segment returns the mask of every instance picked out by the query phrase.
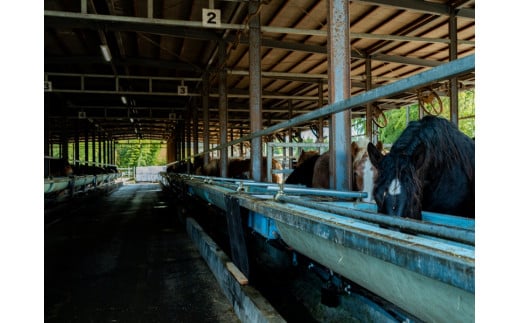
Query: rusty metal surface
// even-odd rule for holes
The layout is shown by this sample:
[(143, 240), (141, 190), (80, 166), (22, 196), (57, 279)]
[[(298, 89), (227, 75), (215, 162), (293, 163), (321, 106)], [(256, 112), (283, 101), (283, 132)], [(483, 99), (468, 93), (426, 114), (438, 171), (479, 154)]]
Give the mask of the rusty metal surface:
[[(218, 143), (219, 124), (217, 104), (218, 98), (218, 41), (226, 43), (226, 67), (234, 73), (228, 75), (229, 127), (236, 139), (243, 130), (247, 135), (251, 129), (243, 120), (249, 118), (248, 102), (251, 83), (249, 65), (251, 29), (247, 26), (255, 19), (248, 10), (248, 4), (238, 1), (215, 1), (215, 9), (221, 10), (221, 27), (202, 27), (202, 9), (208, 6), (206, 2), (169, 0), (148, 2), (140, 1), (90, 1), (83, 9), (79, 1), (50, 0), (44, 2), (45, 80), (52, 82), (53, 98), (63, 97), (63, 103), (53, 102), (58, 106), (65, 105), (68, 117), (65, 123), (61, 117), (62, 109), (58, 108), (46, 112), (51, 141), (57, 142), (64, 125), (69, 128), (68, 133), (72, 135), (79, 110), (86, 112), (87, 119), (80, 121), (82, 129), (89, 125), (89, 117), (117, 140), (135, 137), (134, 126), (128, 117), (141, 120), (141, 132), (145, 138), (171, 140), (174, 121), (168, 117), (172, 112), (179, 116), (193, 104), (200, 104), (203, 74), (209, 72), (209, 137), (212, 143)], [(430, 2), (348, 1), (351, 54), (349, 80), (352, 95), (366, 91), (365, 61), (372, 59), (372, 88), (410, 76), (450, 60), (449, 15), (456, 17), (456, 55), (460, 58), (475, 52), (475, 1), (442, 1)], [(265, 74), (261, 79), (263, 113), (261, 117), (263, 126), (288, 119), (288, 112), (283, 110), (288, 99), (294, 100), (294, 115), (316, 109), (319, 98), (319, 84), (331, 74), (327, 58), (328, 0), (287, 1), (277, 0), (260, 3), (261, 46), (259, 67)], [(417, 101), (414, 92), (403, 92), (379, 103), (385, 110)], [(473, 88), (475, 79), (473, 72), (458, 78), (459, 88)], [(99, 49), (100, 41), (106, 41), (113, 58), (111, 62), (104, 62)], [(188, 87), (188, 96), (177, 96), (177, 87), (183, 79)], [(331, 101), (331, 92), (326, 84), (323, 89), (323, 105)], [(362, 115), (364, 106), (353, 110), (354, 119)], [(441, 90), (448, 89), (445, 81), (433, 84)], [(122, 104), (121, 95), (128, 95), (129, 104)], [(199, 132), (201, 137), (204, 130), (200, 119)]]
[[(349, 3), (344, 1), (337, 0), (329, 1), (329, 24), (328, 33), (329, 37), (328, 49), (330, 78), (329, 79), (329, 102), (333, 103), (350, 98), (351, 89), (350, 66), (350, 30)], [(351, 170), (351, 159), (346, 157), (351, 155), (350, 151), (352, 115), (351, 110), (346, 110), (338, 113), (333, 114), (330, 127), (330, 159), (329, 163), (330, 167), (330, 188), (338, 190), (350, 190), (352, 186), (351, 177), (348, 170)]]
[[(261, 41), (260, 24), (261, 18), (260, 5), (260, 1), (250, 1), (249, 4), (250, 25), (249, 38), (249, 80), (250, 84), (249, 89), (249, 93), (250, 127), (252, 133), (262, 129), (263, 120), (262, 111), (262, 106), (261, 59)], [(262, 142), (261, 138), (254, 138), (251, 142), (251, 167), (252, 179), (258, 181), (262, 181)]]

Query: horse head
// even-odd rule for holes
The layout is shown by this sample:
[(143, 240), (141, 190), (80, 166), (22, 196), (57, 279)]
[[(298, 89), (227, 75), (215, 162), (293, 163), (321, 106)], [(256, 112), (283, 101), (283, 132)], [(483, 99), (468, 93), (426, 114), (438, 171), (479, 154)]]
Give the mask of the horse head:
[[(357, 142), (352, 142), (351, 147), (352, 152), (353, 184), (353, 190), (367, 192), (368, 196), (362, 199), (365, 202), (374, 202), (373, 193), (374, 182), (377, 177), (377, 169), (372, 164), (368, 155), (368, 151), (367, 149), (369, 141), (368, 137), (363, 137)], [(384, 154), (386, 154), (381, 141), (379, 141), (376, 146), (377, 150)]]
[(375, 181), (373, 193), (375, 201), (378, 207), (378, 212), (390, 215), (417, 219), (421, 219), (421, 210), (422, 190), (420, 178), (421, 174), (420, 170), (424, 162), (424, 148), (422, 144), (418, 144), (409, 154), (395, 153), (391, 153), (384, 155), (370, 142), (367, 148), (369, 157), (371, 162), (377, 170), (378, 175)]
[(290, 184), (302, 184), (308, 187), (313, 187), (312, 184), (314, 173), (314, 167), (317, 161), (320, 157), (319, 153), (314, 155), (310, 156), (300, 163), (298, 166), (294, 168), (293, 172), (286, 178), (285, 183)]
[(377, 171), (370, 161), (366, 148), (353, 162), (353, 190), (367, 192), (368, 196), (362, 200), (366, 202), (373, 202), (373, 190), (374, 182), (377, 177)]
[(320, 151), (312, 150), (306, 151), (302, 149), (302, 151), (296, 163), (295, 167), (297, 167), (299, 166), (308, 159), (314, 156), (320, 155), (319, 152)]

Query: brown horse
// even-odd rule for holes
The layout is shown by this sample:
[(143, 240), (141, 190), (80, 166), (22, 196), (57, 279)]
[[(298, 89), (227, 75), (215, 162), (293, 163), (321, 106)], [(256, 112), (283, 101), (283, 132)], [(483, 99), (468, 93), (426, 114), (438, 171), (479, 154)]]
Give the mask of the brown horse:
[[(373, 202), (374, 200), (373, 193), (374, 183), (377, 178), (377, 168), (373, 166), (370, 160), (368, 150), (367, 148), (369, 143), (369, 139), (365, 138), (359, 141), (359, 143), (355, 149), (353, 147), (353, 161), (352, 165), (353, 169), (353, 190), (367, 192), (368, 196), (362, 200), (366, 202)], [(376, 145), (377, 150), (383, 155), (387, 153), (384, 148), (382, 142), (378, 141)]]
[[(367, 147), (369, 142), (368, 138), (363, 138), (358, 141), (351, 143), (353, 176), (353, 190), (367, 192), (369, 197), (362, 199), (366, 202), (373, 202), (373, 186), (374, 182), (377, 177), (377, 169), (372, 165), (368, 156)], [(330, 173), (329, 160), (330, 156), (329, 152), (326, 152), (317, 159), (314, 168), (312, 180), (312, 187), (330, 189)], [(379, 151), (384, 154), (383, 146), (381, 142), (378, 142)]]
[[(326, 152), (316, 161), (313, 174), (312, 187), (321, 188), (330, 188), (329, 177), (330, 179), (330, 167), (329, 165), (330, 153)], [(364, 153), (366, 153), (366, 149), (368, 142), (368, 138), (364, 138), (356, 142), (352, 142), (351, 147), (353, 166), (354, 170), (357, 166), (359, 167), (361, 165)], [(363, 184), (362, 171), (358, 175), (358, 180), (356, 180), (354, 186), (354, 190), (360, 190), (363, 188)], [(359, 182), (358, 186), (355, 184)]]
[(318, 158), (315, 163), (312, 176), (312, 188), (319, 188), (330, 189), (330, 184), (329, 178), (330, 172), (329, 161), (330, 155), (329, 151), (327, 151)]

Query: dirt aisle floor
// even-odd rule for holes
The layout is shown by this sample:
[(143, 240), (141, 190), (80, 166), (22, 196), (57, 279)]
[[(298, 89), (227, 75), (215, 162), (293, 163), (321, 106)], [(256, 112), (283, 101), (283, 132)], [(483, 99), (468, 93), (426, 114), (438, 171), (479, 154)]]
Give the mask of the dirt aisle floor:
[(214, 277), (174, 214), (174, 210), (168, 207), (159, 184), (134, 184), (122, 186), (107, 196), (93, 196), (80, 198), (45, 211), (45, 322), (239, 322), (230, 304), (221, 291)]

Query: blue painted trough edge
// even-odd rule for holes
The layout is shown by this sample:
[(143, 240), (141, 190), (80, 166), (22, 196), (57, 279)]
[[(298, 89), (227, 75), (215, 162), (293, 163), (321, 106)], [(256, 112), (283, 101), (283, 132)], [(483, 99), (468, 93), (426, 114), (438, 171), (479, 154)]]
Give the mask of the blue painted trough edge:
[[(417, 316), (427, 321), (470, 321), (474, 319), (474, 290), (475, 255), (473, 247), (455, 246), (441, 241), (380, 228), (376, 225), (343, 216), (338, 215), (292, 204), (280, 203), (273, 200), (239, 193), (229, 187), (223, 187), (184, 177), (189, 192), (224, 210), (224, 196), (231, 194), (238, 198), (241, 206), (275, 220), (283, 240), (301, 253), (341, 274)], [(351, 267), (360, 267), (362, 263), (366, 266), (351, 271)], [(431, 300), (429, 294), (436, 298)], [(402, 286), (396, 285), (399, 280)], [(317, 242), (310, 245), (310, 241)], [(327, 253), (332, 253), (325, 258)]]

